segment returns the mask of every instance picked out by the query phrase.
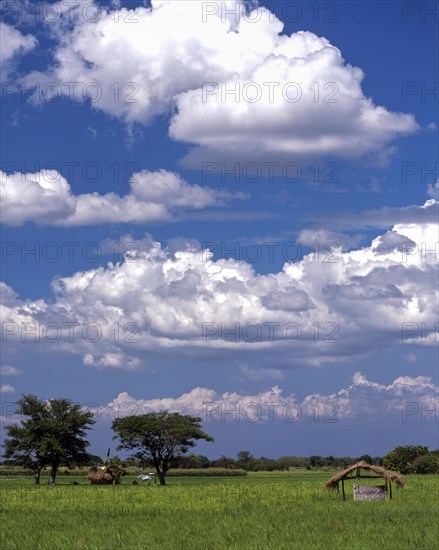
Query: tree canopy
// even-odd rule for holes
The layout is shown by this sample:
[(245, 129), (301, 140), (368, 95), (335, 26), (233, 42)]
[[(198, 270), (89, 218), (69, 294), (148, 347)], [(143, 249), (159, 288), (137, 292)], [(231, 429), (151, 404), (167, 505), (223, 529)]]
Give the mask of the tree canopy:
[(67, 399), (56, 399), (44, 400), (30, 394), (21, 396), (17, 403), (18, 407), (17, 413), (25, 418), (21, 420), (20, 424), (12, 424), (6, 427), (7, 437), (4, 443), (4, 458), (13, 459), (19, 463), (34, 470), (35, 483), (39, 483), (42, 467), (51, 466), (51, 473), (49, 479), (49, 484), (55, 484), (59, 465), (65, 465), (69, 466), (85, 464), (89, 459), (89, 454), (85, 451), (89, 444), (84, 438), (87, 431), (95, 421), (91, 412), (83, 412), (80, 405), (72, 402)]
[(398, 446), (386, 455), (383, 459), (383, 463), (384, 467), (391, 470), (398, 471), (403, 474), (409, 474), (412, 468), (412, 465), (417, 458), (429, 454), (428, 447), (422, 446), (414, 446), (410, 445), (408, 446)]
[(178, 455), (186, 453), (189, 449), (195, 446), (197, 440), (213, 441), (212, 437), (205, 433), (200, 427), (201, 418), (164, 411), (160, 411), (142, 415), (120, 418), (113, 421), (112, 428), (116, 434), (113, 439), (119, 438), (120, 442), (117, 450), (126, 450), (134, 452), (132, 456), (146, 463), (152, 464), (155, 468), (161, 485), (165, 485), (165, 476), (171, 463)]

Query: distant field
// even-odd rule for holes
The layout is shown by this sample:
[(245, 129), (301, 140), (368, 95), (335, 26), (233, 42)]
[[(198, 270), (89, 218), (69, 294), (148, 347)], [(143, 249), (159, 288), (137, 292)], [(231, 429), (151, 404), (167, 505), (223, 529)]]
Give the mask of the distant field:
[(41, 550), (190, 549), (306, 549), (437, 549), (439, 537), (438, 517), (439, 511), (439, 476), (406, 476), (407, 488), (394, 491), (394, 500), (384, 502), (353, 502), (351, 482), (346, 484), (347, 502), (340, 501), (336, 493), (322, 491), (323, 482), (331, 476), (327, 472), (257, 472), (241, 478), (170, 478), (166, 487), (152, 484), (131, 485), (136, 476), (125, 476), (120, 486), (91, 486), (83, 476), (64, 476), (59, 478), (57, 486), (33, 485), (30, 477), (0, 477), (2, 549)]

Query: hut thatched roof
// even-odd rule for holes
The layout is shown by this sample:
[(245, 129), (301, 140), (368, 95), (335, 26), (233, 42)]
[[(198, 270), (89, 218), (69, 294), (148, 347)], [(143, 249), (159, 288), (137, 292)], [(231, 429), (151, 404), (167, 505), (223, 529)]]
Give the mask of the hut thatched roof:
[(350, 473), (358, 469), (369, 470), (383, 477), (390, 483), (395, 482), (398, 487), (403, 487), (405, 483), (404, 478), (402, 475), (396, 472), (382, 468), (377, 466), (371, 465), (364, 461), (359, 461), (336, 474), (325, 483), (325, 488), (328, 490), (336, 489), (340, 481), (347, 478)]

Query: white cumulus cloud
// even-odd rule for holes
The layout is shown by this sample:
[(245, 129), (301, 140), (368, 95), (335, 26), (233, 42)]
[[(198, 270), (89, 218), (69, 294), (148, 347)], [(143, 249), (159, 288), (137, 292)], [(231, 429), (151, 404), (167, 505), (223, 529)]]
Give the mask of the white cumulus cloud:
[(74, 195), (68, 182), (59, 172), (52, 170), (43, 170), (37, 173), (17, 173), (7, 174), (0, 171), (0, 183), (2, 211), (2, 222), (9, 225), (21, 225), (28, 221), (49, 225), (70, 226), (89, 225), (103, 223), (134, 223), (171, 221), (175, 215), (184, 210), (192, 210), (224, 205), (233, 198), (243, 199), (247, 196), (243, 193), (232, 193), (189, 184), (176, 173), (164, 170), (152, 172), (146, 170), (133, 174), (130, 182), (131, 192), (121, 197), (113, 192), (103, 195), (92, 193)]
[(0, 372), (1, 376), (13, 376), (17, 375), (21, 373), (21, 371), (15, 367), (13, 367), (13, 366), (6, 364), (0, 366)]
[(37, 42), (35, 37), (32, 34), (24, 35), (17, 29), (3, 22), (0, 22), (0, 35), (1, 39), (0, 56), (0, 63), (1, 65), (0, 74), (3, 80), (8, 79), (8, 73), (11, 68), (11, 64), (18, 56), (26, 53), (35, 47)]
[(15, 393), (16, 391), (16, 389), (12, 386), (9, 384), (2, 384), (0, 387), (0, 393)]
[(356, 157), (375, 153), (383, 159), (392, 152), (391, 142), (397, 137), (414, 132), (418, 127), (413, 115), (393, 112), (374, 103), (362, 90), (363, 71), (345, 62), (341, 51), (327, 39), (305, 31), (283, 34), (284, 25), (269, 9), (241, 1), (205, 2), (198, 0), (152, 0), (150, 7), (111, 9), (103, 8), (95, 22), (85, 19), (77, 9), (74, 25), (60, 24), (54, 62), (45, 72), (34, 71), (26, 76), (25, 83), (43, 86), (47, 81), (58, 84), (57, 94), (64, 94), (76, 101), (90, 100), (92, 106), (131, 124), (137, 122), (148, 124), (155, 115), (174, 113), (170, 125), (170, 137), (196, 146), (187, 159), (193, 163), (209, 158), (292, 158), (331, 155), (342, 157)]
[(439, 200), (439, 180), (438, 178), (434, 184), (428, 184), (427, 189), (427, 195), (431, 198), (437, 200)]
[[(175, 398), (170, 397), (146, 400), (132, 397), (126, 392), (122, 392), (112, 401), (96, 411), (103, 420), (147, 413), (166, 409), (170, 411), (201, 417), (203, 421), (256, 421), (271, 422), (277, 420), (297, 421), (302, 418), (315, 418), (316, 411), (328, 421), (337, 422), (358, 418), (366, 414), (370, 417), (379, 418), (381, 414), (393, 414), (401, 418), (405, 411), (407, 418), (416, 412), (419, 419), (421, 410), (437, 411), (439, 403), (439, 387), (428, 377), (416, 377), (402, 376), (387, 385), (370, 381), (361, 372), (356, 372), (348, 386), (332, 394), (311, 394), (299, 399), (294, 393), (287, 393), (278, 386), (256, 394), (245, 394), (233, 392), (218, 393), (212, 389), (197, 387)], [(435, 417), (430, 414), (429, 418), (430, 422)]]
[[(277, 273), (257, 274), (249, 263), (232, 259), (215, 261), (212, 254), (192, 246), (168, 249), (151, 240), (127, 254), (125, 261), (79, 272), (53, 280), (54, 297), (50, 300), (21, 300), (8, 285), (4, 285), (2, 319), (11, 326), (7, 349), (13, 349), (20, 341), (22, 323), (35, 323), (43, 329), (47, 323), (57, 323), (63, 336), (53, 347), (43, 336), (37, 349), (49, 349), (81, 356), (85, 364), (99, 368), (138, 368), (145, 357), (157, 359), (161, 354), (178, 357), (183, 352), (198, 357), (231, 357), (233, 361), (240, 360), (244, 352), (255, 359), (255, 368), (284, 368), (290, 366), (317, 366), (364, 355), (374, 350), (413, 344), (428, 346), (437, 344), (437, 257), (424, 251), (433, 250), (437, 239), (437, 226), (433, 224), (401, 224), (392, 230), (407, 239), (410, 249), (404, 250), (398, 237), (383, 247), (382, 237), (376, 237), (369, 246), (335, 254), (332, 262), (317, 261), (312, 253), (297, 262), (287, 264)], [(78, 336), (87, 323), (97, 323), (102, 333), (100, 341), (92, 342)], [(74, 322), (79, 326), (75, 343), (69, 342), (67, 325)], [(116, 339), (114, 334), (116, 323), (121, 330)]]

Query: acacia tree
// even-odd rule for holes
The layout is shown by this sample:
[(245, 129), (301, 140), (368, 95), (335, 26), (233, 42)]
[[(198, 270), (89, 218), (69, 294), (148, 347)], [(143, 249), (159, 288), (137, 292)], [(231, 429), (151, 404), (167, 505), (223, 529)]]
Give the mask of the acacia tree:
[(136, 416), (130, 416), (114, 420), (111, 427), (116, 433), (113, 439), (119, 438), (120, 444), (116, 449), (133, 451), (132, 457), (151, 464), (155, 467), (161, 485), (165, 485), (165, 476), (169, 468), (170, 462), (180, 454), (186, 453), (188, 449), (194, 447), (197, 440), (213, 441), (212, 437), (202, 431), (200, 424), (202, 418), (163, 411)]
[(86, 450), (89, 444), (84, 438), (87, 430), (95, 423), (92, 412), (81, 412), (81, 406), (66, 399), (59, 399), (43, 400), (31, 394), (23, 395), (17, 403), (18, 407), (17, 413), (25, 418), (21, 420), (20, 425), (13, 424), (6, 427), (7, 437), (4, 443), (5, 451), (3, 456), (27, 467), (31, 468), (34, 473), (35, 484), (39, 484), (41, 471), (44, 466), (51, 466), (51, 470), (48, 483), (55, 484), (58, 469), (61, 464), (69, 466), (85, 464), (90, 458)]

